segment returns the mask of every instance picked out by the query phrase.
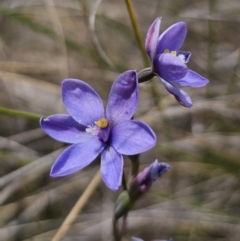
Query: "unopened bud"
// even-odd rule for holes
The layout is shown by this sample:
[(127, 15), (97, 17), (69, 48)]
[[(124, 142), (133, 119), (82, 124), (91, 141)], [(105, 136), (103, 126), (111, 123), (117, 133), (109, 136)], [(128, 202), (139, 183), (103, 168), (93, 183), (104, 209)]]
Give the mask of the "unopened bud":
[(154, 182), (160, 177), (168, 170), (172, 167), (168, 164), (163, 162), (161, 163), (158, 162), (158, 160), (155, 160), (151, 165), (147, 167), (137, 175), (134, 179), (130, 180), (129, 187), (129, 197), (130, 195), (131, 199), (135, 199), (137, 198), (148, 191), (151, 187)]
[(133, 204), (131, 200), (127, 191), (123, 191), (120, 195), (116, 203), (116, 205), (114, 211), (114, 217), (116, 220), (123, 216), (124, 215), (128, 213), (128, 212), (131, 208)]

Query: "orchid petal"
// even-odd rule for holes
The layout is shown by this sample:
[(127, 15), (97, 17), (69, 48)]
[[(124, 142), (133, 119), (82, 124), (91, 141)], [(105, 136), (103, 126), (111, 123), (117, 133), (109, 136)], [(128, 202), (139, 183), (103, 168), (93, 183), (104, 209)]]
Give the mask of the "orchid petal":
[(72, 145), (63, 151), (58, 158), (52, 167), (50, 175), (54, 177), (65, 176), (76, 172), (80, 170), (88, 165), (95, 160), (96, 157), (98, 156), (105, 146), (105, 144), (104, 143), (100, 141), (98, 137), (92, 137), (92, 138), (85, 142)]
[(104, 109), (103, 104), (101, 99), (94, 89), (86, 83), (80, 80), (74, 79), (65, 79), (62, 83), (62, 96), (65, 107), (70, 115), (78, 122), (86, 126), (93, 124), (94, 122), (104, 117)]
[(103, 180), (108, 187), (112, 190), (117, 190), (121, 186), (123, 169), (123, 159), (122, 155), (115, 151), (114, 147), (109, 146), (102, 152), (101, 161), (101, 172)]
[(175, 99), (182, 105), (189, 108), (192, 107), (192, 103), (191, 99), (188, 95), (187, 93), (180, 89), (176, 87), (170, 83), (162, 79), (161, 80), (165, 87), (168, 91), (169, 92), (173, 95), (174, 95)]
[(41, 118), (40, 120), (40, 124), (45, 133), (46, 133), (51, 137), (59, 141), (67, 143), (76, 143), (83, 142), (91, 138), (91, 137), (92, 136), (85, 132), (86, 127), (81, 125), (74, 120), (71, 116), (64, 114), (59, 114), (55, 115), (52, 115), (46, 118)]
[(136, 237), (132, 237), (131, 241), (145, 241), (141, 239)]
[(205, 78), (197, 73), (191, 70), (189, 70), (187, 74), (184, 78), (177, 81), (175, 82), (178, 84), (182, 86), (189, 87), (197, 88), (198, 87), (202, 87), (208, 84), (209, 80)]
[(169, 53), (165, 53), (160, 55), (159, 55), (155, 61), (154, 66), (154, 71), (162, 78), (168, 81), (175, 81), (184, 78), (188, 71), (188, 69), (181, 59)]
[(146, 124), (140, 121), (132, 120), (127, 120), (129, 121), (124, 121), (115, 126), (112, 130), (112, 135), (111, 144), (115, 149), (118, 152), (125, 155), (133, 155), (144, 152), (152, 148), (156, 143), (156, 136), (152, 129)]
[(111, 127), (122, 121), (131, 119), (136, 109), (138, 102), (138, 80), (136, 72), (131, 70), (120, 74), (114, 82), (111, 89), (106, 109), (106, 114), (107, 118), (110, 123)]
[(183, 22), (179, 22), (177, 23), (172, 25), (162, 33), (159, 37), (157, 47), (157, 54), (161, 54), (162, 53), (166, 50), (172, 51), (176, 51), (179, 50), (184, 42), (187, 32), (187, 27), (185, 23)]
[(191, 56), (191, 52), (187, 51), (185, 51), (179, 50), (181, 51), (177, 51), (177, 57), (181, 59), (182, 62), (186, 64), (187, 63), (189, 62)]
[(153, 22), (148, 30), (145, 41), (145, 47), (146, 51), (148, 54), (151, 60), (153, 61), (155, 55), (157, 43), (159, 35), (161, 20), (161, 18), (159, 17)]

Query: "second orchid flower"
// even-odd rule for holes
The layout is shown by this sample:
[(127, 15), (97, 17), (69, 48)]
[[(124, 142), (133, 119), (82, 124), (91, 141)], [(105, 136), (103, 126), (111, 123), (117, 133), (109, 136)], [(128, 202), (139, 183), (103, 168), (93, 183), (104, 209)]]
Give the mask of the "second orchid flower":
[(152, 70), (155, 75), (159, 76), (163, 84), (168, 91), (173, 94), (177, 101), (182, 105), (189, 108), (192, 107), (192, 103), (191, 99), (188, 94), (179, 88), (178, 86), (198, 88), (204, 86), (210, 81), (197, 73), (189, 69), (186, 64), (190, 60), (191, 53), (187, 51), (181, 51), (180, 49), (184, 42), (186, 36), (187, 30), (187, 25), (183, 22), (179, 22), (172, 25), (167, 29), (159, 36), (160, 25), (161, 23), (161, 18), (157, 18), (151, 25), (147, 33), (145, 43), (145, 47), (148, 54), (152, 62)]

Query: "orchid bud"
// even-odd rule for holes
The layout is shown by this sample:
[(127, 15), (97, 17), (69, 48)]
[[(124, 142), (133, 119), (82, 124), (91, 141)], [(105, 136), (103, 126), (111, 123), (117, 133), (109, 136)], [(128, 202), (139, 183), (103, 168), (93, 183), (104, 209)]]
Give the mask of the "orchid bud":
[(124, 215), (128, 213), (128, 212), (131, 208), (133, 204), (131, 200), (127, 191), (123, 191), (120, 195), (116, 203), (116, 205), (114, 211), (114, 216), (116, 220), (123, 216)]
[(168, 170), (171, 168), (169, 164), (163, 162), (161, 163), (158, 162), (158, 160), (155, 160), (151, 165), (147, 167), (134, 178), (129, 181), (129, 196), (134, 200), (145, 193), (151, 188), (152, 184)]
[(128, 185), (128, 191), (123, 191), (120, 195), (117, 201), (114, 211), (114, 215), (115, 219), (118, 219), (124, 215), (128, 213), (128, 212), (132, 207), (138, 198), (149, 190), (154, 182), (160, 177), (169, 169), (171, 168), (169, 164), (165, 163), (159, 163), (157, 159), (151, 165), (147, 167), (135, 177), (130, 178)]

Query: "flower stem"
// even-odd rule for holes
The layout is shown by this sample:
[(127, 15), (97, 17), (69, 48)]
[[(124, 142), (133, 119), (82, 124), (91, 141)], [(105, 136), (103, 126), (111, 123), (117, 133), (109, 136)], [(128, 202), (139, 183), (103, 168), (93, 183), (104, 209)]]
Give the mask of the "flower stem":
[(0, 114), (8, 116), (16, 117), (20, 117), (26, 119), (32, 120), (39, 121), (39, 119), (43, 116), (41, 115), (29, 112), (21, 111), (7, 108), (1, 107), (0, 108)]
[(101, 175), (99, 170), (86, 188), (83, 193), (80, 197), (77, 202), (71, 210), (70, 212), (60, 227), (57, 231), (52, 240), (53, 241), (59, 241), (64, 235), (68, 230), (70, 226), (73, 222), (81, 210), (89, 199), (93, 192), (99, 184), (101, 180)]
[(117, 241), (121, 241), (121, 237), (119, 233), (118, 227), (117, 223), (118, 225), (118, 220), (114, 218), (113, 219), (113, 232), (114, 240)]
[[(147, 67), (149, 68), (145, 68), (138, 72), (138, 82), (141, 83), (145, 82), (151, 79), (155, 76), (155, 74), (152, 70), (152, 67)], [(154, 98), (155, 105), (158, 107), (159, 107), (160, 99), (160, 94), (159, 94), (154, 82), (152, 82), (151, 89), (153, 98)]]
[(145, 50), (143, 41), (142, 40), (140, 32), (138, 23), (134, 9), (133, 5), (131, 1), (132, 0), (125, 0), (125, 2), (128, 12), (131, 22), (132, 26), (134, 30), (135, 37), (137, 41), (139, 48), (141, 52), (145, 67), (150, 65), (150, 62)]
[(131, 176), (136, 176), (138, 174), (139, 164), (139, 154), (135, 155), (133, 155), (129, 156), (129, 157), (131, 161)]
[(145, 68), (140, 71), (139, 71), (137, 75), (138, 75), (138, 82), (141, 83), (145, 82), (153, 78), (155, 75), (152, 71), (152, 67), (147, 67), (149, 68)]
[(127, 190), (127, 184), (125, 174), (123, 171), (122, 180), (122, 186), (123, 190)]

